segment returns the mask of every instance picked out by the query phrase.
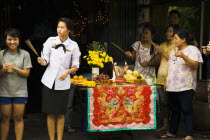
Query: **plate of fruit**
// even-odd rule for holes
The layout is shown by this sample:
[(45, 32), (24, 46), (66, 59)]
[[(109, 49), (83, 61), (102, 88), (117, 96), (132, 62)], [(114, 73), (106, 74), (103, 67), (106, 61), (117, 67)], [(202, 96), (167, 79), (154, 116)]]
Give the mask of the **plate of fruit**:
[(94, 77), (93, 80), (94, 81), (97, 83), (102, 83), (109, 80), (111, 78), (109, 76), (104, 74), (100, 74), (100, 75)]
[(89, 81), (88, 80), (87, 78), (82, 76), (83, 75), (76, 76), (78, 75), (74, 75), (73, 78), (70, 79), (71, 83), (76, 84), (81, 84), (85, 81)]

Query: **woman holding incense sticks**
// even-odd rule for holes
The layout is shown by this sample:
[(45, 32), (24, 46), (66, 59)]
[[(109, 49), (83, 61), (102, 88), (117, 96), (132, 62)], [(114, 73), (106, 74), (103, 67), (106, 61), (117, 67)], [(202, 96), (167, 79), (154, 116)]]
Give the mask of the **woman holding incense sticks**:
[(29, 53), (27, 51), (20, 49), (20, 34), (18, 30), (16, 29), (10, 28), (12, 29), (7, 29), (5, 32), (6, 49), (0, 51), (2, 58), (3, 63), (3, 67), (0, 71), (0, 111), (1, 115), (0, 128), (1, 126), (0, 133), (0, 139), (2, 140), (6, 140), (9, 132), (11, 115), (12, 113), (14, 117), (14, 121), (16, 140), (22, 140), (24, 128), (23, 114), (24, 114), (25, 105), (27, 102), (28, 93), (27, 86), (27, 77), (29, 76), (30, 72), (30, 68), (32, 67), (31, 60)]
[(157, 77), (156, 76), (155, 71), (155, 67), (151, 67), (150, 64), (150, 59), (154, 56), (155, 52), (155, 46), (152, 45), (151, 42), (153, 35), (154, 37), (155, 31), (155, 30), (153, 26), (149, 24), (145, 24), (145, 25), (143, 28), (143, 32), (141, 41), (136, 41), (132, 46), (133, 50), (131, 54), (131, 52), (126, 52), (125, 54), (135, 61), (135, 68), (133, 68), (139, 72), (139, 73), (143, 74), (145, 78)]
[[(73, 23), (70, 19), (66, 18), (62, 18), (58, 20), (57, 28), (57, 32), (58, 36), (48, 38), (44, 45), (42, 56), (38, 58), (38, 62), (42, 65), (47, 67), (47, 68), (42, 78), (41, 82), (43, 83), (42, 95), (42, 111), (47, 114), (47, 122), (48, 132), (50, 140), (55, 140), (55, 130), (57, 127), (57, 139), (62, 140), (64, 127), (64, 116), (66, 109), (69, 92), (70, 86), (70, 74), (76, 72), (79, 67), (79, 59), (81, 54), (78, 46), (76, 42), (75, 42), (69, 38), (69, 34), (72, 34), (73, 28)], [(54, 122), (57, 120), (57, 123)]]

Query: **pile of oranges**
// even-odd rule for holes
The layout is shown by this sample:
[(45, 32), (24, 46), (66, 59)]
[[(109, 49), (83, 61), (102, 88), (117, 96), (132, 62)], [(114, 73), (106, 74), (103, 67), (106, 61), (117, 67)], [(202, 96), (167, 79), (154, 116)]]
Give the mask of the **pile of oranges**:
[(95, 87), (96, 85), (97, 84), (93, 81), (85, 81), (81, 84), (84, 86), (91, 87)]
[(76, 74), (72, 79), (71, 77), (71, 83), (81, 83), (85, 81), (87, 81), (89, 80), (81, 75), (77, 76)]

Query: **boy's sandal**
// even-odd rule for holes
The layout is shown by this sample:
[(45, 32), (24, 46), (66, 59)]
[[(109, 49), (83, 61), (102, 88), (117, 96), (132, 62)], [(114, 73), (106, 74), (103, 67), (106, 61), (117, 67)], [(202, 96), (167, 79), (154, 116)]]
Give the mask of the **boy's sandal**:
[(173, 135), (163, 134), (165, 135), (160, 136), (161, 139), (174, 138), (177, 136)]

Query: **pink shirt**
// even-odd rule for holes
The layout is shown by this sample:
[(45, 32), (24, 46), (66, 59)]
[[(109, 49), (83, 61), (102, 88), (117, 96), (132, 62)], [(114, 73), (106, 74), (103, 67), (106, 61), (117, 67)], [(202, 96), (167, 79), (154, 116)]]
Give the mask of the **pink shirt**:
[[(195, 70), (189, 67), (186, 63), (183, 58), (178, 57), (174, 56), (178, 49), (176, 46), (172, 51), (169, 60), (169, 65), (168, 74), (166, 80), (166, 91), (177, 92), (193, 89), (195, 90), (196, 89), (197, 77), (197, 70)], [(199, 62), (197, 63), (202, 63), (203, 61), (202, 56), (199, 49), (196, 47), (191, 45), (189, 46), (183, 50), (182, 51), (184, 54), (192, 60)]]

